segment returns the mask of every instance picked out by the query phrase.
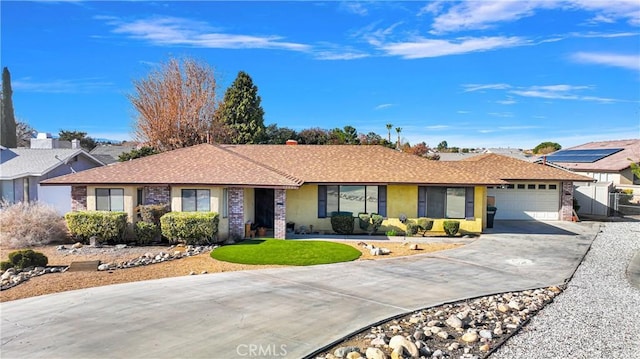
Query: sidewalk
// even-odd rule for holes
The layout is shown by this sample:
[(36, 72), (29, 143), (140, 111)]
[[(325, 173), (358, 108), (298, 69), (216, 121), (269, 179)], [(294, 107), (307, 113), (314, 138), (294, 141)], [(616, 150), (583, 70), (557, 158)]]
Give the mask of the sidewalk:
[[(424, 255), (306, 267), (295, 267), (181, 277), (93, 288), (2, 303), (2, 341), (0, 349), (3, 358), (110, 358), (117, 357), (140, 358), (226, 358), (249, 357), (272, 358), (300, 358), (373, 323), (404, 313), (448, 302), (495, 293), (562, 284), (572, 276), (598, 231), (598, 223), (538, 223), (528, 229), (548, 234), (511, 234), (504, 228), (482, 236), (470, 244), (456, 249)], [(520, 228), (514, 222), (512, 232)]]

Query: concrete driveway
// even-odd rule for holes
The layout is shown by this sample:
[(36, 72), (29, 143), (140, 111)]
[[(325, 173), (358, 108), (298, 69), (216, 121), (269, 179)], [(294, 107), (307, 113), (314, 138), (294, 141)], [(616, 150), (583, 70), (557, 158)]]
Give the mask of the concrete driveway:
[(472, 243), (458, 249), (409, 257), (305, 267), (296, 267), (181, 277), (93, 288), (7, 302), (0, 305), (2, 319), (0, 351), (2, 358), (182, 358), (301, 358), (364, 327), (390, 317), (447, 302), (496, 293), (562, 284), (572, 276), (599, 230), (598, 223), (547, 222), (496, 222), (495, 228)]

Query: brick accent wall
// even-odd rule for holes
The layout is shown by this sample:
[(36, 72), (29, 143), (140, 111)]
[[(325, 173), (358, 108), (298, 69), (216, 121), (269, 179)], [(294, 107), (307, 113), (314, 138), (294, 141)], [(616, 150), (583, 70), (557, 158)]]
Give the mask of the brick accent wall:
[(144, 205), (165, 205), (169, 207), (171, 206), (171, 191), (169, 186), (148, 186), (143, 188), (144, 194)]
[(83, 211), (87, 210), (87, 186), (72, 186), (71, 191), (71, 211)]
[(229, 230), (230, 238), (244, 238), (244, 190), (241, 188), (228, 188), (228, 212)]
[(274, 192), (274, 202), (275, 200), (274, 209), (274, 238), (281, 239), (286, 239), (286, 191), (281, 189), (275, 189)]
[(561, 205), (560, 215), (560, 219), (564, 221), (572, 221), (573, 215), (573, 191), (574, 187), (572, 182), (562, 182)]

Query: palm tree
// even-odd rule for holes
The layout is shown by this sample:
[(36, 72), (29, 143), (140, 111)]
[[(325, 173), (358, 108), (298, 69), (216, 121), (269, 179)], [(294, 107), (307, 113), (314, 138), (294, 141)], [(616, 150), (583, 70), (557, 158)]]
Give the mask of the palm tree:
[(390, 123), (388, 123), (387, 122), (386, 127), (388, 131), (388, 142), (391, 143), (391, 130), (393, 127), (394, 126)]
[(397, 149), (400, 149), (400, 134), (402, 130), (402, 128), (400, 127), (396, 127), (395, 129), (397, 133), (398, 137), (397, 144)]

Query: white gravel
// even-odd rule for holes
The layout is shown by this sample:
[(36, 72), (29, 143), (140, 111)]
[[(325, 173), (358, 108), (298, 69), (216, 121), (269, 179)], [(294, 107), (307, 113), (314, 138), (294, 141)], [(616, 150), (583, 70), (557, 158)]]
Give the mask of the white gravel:
[(626, 276), (626, 270), (631, 258), (640, 248), (640, 222), (611, 222), (603, 223), (602, 231), (594, 241), (590, 250), (568, 285), (566, 290), (534, 317), (518, 334), (511, 338), (496, 352), (490, 356), (491, 359), (536, 358), (640, 358), (640, 289), (631, 286)]

